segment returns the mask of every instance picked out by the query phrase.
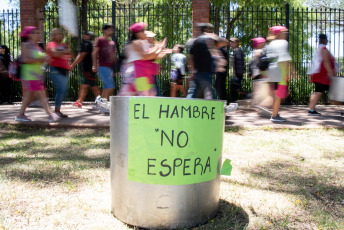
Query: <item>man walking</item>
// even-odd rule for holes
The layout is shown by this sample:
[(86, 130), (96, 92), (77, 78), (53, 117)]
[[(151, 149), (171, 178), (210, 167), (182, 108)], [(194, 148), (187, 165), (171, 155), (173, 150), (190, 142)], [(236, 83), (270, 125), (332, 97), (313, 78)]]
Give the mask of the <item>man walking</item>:
[(83, 72), (84, 73), (81, 85), (80, 86), (79, 93), (79, 97), (77, 101), (72, 105), (79, 108), (82, 108), (82, 104), (87, 94), (88, 87), (91, 87), (91, 89), (96, 99), (100, 95), (100, 91), (96, 83), (96, 76), (94, 72), (92, 72), (92, 54), (94, 34), (93, 32), (89, 31), (83, 35), (83, 40), (80, 48), (80, 52), (73, 63), (70, 68), (70, 71), (72, 71), (76, 65), (82, 62)]
[(113, 25), (109, 24), (105, 24), (102, 29), (103, 29), (103, 37), (98, 37), (95, 43), (94, 48), (92, 54), (92, 72), (98, 72), (103, 86), (103, 91), (101, 95), (96, 98), (96, 104), (107, 111), (103, 112), (109, 112), (107, 107), (109, 96), (113, 94), (115, 86), (113, 75), (113, 69), (114, 65), (117, 60), (117, 52), (115, 44), (111, 39), (114, 33)]
[(239, 42), (240, 42), (238, 38), (232, 38), (230, 39), (231, 45), (232, 50), (233, 48), (232, 64), (233, 62), (233, 75), (231, 83), (231, 92), (230, 90), (231, 96), (231, 100), (233, 101), (237, 101), (238, 99), (239, 92), (242, 93), (242, 82), (243, 76), (245, 72), (245, 58), (244, 54), (242, 50), (239, 46)]

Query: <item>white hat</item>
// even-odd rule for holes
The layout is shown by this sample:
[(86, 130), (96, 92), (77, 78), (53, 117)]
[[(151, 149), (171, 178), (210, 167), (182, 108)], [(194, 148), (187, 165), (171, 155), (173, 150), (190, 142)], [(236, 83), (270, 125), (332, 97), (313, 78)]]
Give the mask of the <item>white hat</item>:
[(154, 32), (150, 31), (145, 31), (146, 37), (150, 37), (151, 38), (156, 36), (156, 34)]

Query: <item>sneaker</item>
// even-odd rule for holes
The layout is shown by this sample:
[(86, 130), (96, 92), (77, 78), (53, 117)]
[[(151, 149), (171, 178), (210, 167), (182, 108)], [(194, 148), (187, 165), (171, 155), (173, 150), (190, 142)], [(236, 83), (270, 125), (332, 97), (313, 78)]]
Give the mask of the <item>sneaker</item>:
[(104, 107), (99, 107), (99, 113), (108, 114), (110, 113), (109, 109), (103, 108)]
[(73, 106), (78, 108), (82, 108), (82, 104), (78, 101), (77, 101), (73, 103)]
[(225, 114), (232, 112), (235, 112), (233, 111), (237, 110), (238, 106), (238, 103), (230, 103), (229, 105), (225, 105), (224, 110), (225, 108)]
[(100, 94), (99, 96), (96, 97), (95, 101), (96, 105), (101, 98)]
[(320, 113), (315, 110), (311, 111), (312, 110), (308, 110), (308, 115), (311, 116), (321, 116), (321, 113)]
[(51, 113), (49, 117), (49, 118), (48, 122), (51, 123), (51, 122), (55, 122), (61, 119), (56, 113)]
[(99, 98), (101, 99), (97, 100), (96, 104), (100, 107), (104, 109), (110, 110), (109, 109), (109, 101), (108, 103), (107, 99), (103, 98)]
[(274, 117), (272, 116), (271, 115), (270, 121), (277, 122), (285, 122), (286, 120), (286, 119), (281, 117), (278, 115)]
[(28, 122), (29, 122), (32, 120), (30, 119), (25, 115), (24, 114), (20, 116), (16, 116), (15, 119), (15, 121)]

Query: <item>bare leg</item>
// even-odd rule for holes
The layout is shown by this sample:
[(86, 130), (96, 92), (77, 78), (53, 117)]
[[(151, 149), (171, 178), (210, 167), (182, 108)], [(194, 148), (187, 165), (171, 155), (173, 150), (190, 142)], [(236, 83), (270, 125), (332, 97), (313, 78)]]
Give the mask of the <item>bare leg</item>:
[(114, 90), (113, 88), (108, 88), (110, 89), (103, 89), (103, 91), (101, 97), (104, 98), (108, 99), (109, 101), (109, 96), (113, 94)]
[(22, 104), (18, 114), (18, 116), (20, 116), (24, 114), (26, 109), (31, 102), (32, 98), (32, 92), (26, 89), (22, 91), (24, 92), (23, 93)]
[(88, 85), (83, 84), (81, 85), (80, 86), (79, 97), (78, 101), (82, 104), (83, 103), (85, 96), (86, 98), (88, 87)]
[(310, 102), (310, 109), (313, 110), (314, 110), (316, 105), (320, 99), (322, 95), (322, 93), (320, 92), (315, 92), (315, 93), (311, 95)]
[(175, 82), (171, 82), (171, 88), (170, 97), (176, 97), (177, 85)]
[(47, 100), (45, 90), (40, 90), (42, 91), (36, 91), (35, 93), (39, 99), (43, 108), (47, 113), (49, 116), (52, 113)]
[(272, 116), (274, 117), (278, 115), (279, 109), (281, 102), (281, 98), (276, 95), (276, 91), (274, 96), (273, 103), (273, 111)]
[(100, 88), (99, 90), (98, 86), (94, 86), (92, 87), (91, 88), (91, 89), (95, 97), (95, 98), (100, 95)]
[(177, 85), (177, 89), (179, 89), (182, 93), (185, 98), (187, 95), (185, 89), (183, 85)]

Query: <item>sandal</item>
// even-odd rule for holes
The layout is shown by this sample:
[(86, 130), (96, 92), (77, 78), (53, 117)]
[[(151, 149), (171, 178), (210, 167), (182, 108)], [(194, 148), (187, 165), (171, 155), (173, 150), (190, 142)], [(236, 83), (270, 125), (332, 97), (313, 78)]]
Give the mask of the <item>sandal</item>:
[(55, 112), (59, 117), (64, 118), (68, 118), (68, 115), (64, 114), (60, 112)]

